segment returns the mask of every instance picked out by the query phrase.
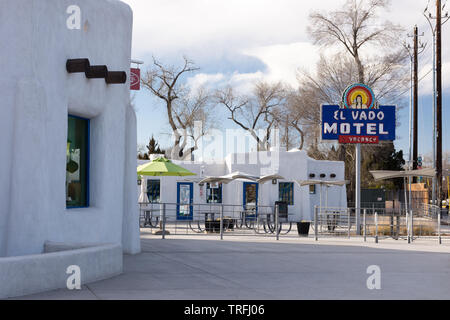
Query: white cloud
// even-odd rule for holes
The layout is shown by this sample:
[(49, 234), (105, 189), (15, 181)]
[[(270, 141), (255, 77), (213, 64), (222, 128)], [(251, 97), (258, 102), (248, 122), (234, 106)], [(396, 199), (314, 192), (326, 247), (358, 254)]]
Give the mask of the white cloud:
[(236, 92), (243, 94), (249, 93), (253, 88), (254, 83), (260, 80), (265, 79), (265, 75), (261, 72), (249, 73), (243, 73), (233, 72), (235, 73), (227, 74), (219, 73), (213, 74), (199, 73), (194, 76), (187, 79), (187, 83), (193, 92), (200, 87), (204, 87), (210, 89), (214, 89), (229, 86), (233, 87)]
[[(134, 10), (134, 26), (133, 55), (138, 58), (150, 54), (163, 58), (167, 55), (181, 55), (186, 53), (200, 65), (207, 59), (218, 64), (222, 64), (226, 55), (244, 54), (258, 59), (266, 65), (266, 69), (249, 71), (233, 70), (238, 74), (242, 72), (249, 81), (260, 78), (262, 72), (267, 81), (282, 80), (292, 85), (296, 85), (296, 70), (300, 68), (312, 71), (318, 58), (318, 50), (311, 44), (306, 33), (309, 13), (314, 10), (332, 10), (341, 7), (345, 0), (324, 0), (317, 2), (306, 0), (182, 0), (124, 0)], [(384, 12), (382, 17), (411, 29), (416, 23), (421, 30), (426, 32), (425, 42), (431, 43), (428, 24), (422, 14), (427, 1), (394, 0), (388, 12)], [(444, 52), (444, 61), (450, 62), (450, 49)], [(208, 81), (219, 82), (214, 78), (214, 70)], [(202, 81), (203, 75), (199, 75), (194, 81)], [(431, 55), (429, 49), (426, 54)], [(232, 77), (237, 78), (236, 74)]]
[(297, 85), (297, 71), (300, 67), (309, 72), (313, 72), (316, 64), (319, 58), (319, 52), (318, 48), (307, 42), (300, 42), (284, 45), (277, 45), (253, 48), (244, 50), (243, 52), (248, 55), (258, 58), (268, 66), (265, 78), (269, 81), (283, 81), (294, 87)]
[(196, 91), (198, 88), (203, 87), (210, 87), (216, 85), (224, 80), (225, 76), (222, 73), (212, 74), (199, 73), (192, 77), (191, 77), (187, 80), (187, 84), (192, 91)]
[(292, 0), (188, 0), (123, 0), (132, 7), (134, 14), (134, 33), (133, 46), (134, 54), (138, 56), (148, 53), (163, 53), (179, 49), (184, 50), (195, 48), (211, 49), (220, 48), (233, 48), (252, 47), (283, 43), (289, 43), (308, 40), (305, 31), (308, 22), (307, 17), (311, 9), (325, 10), (338, 7), (340, 1), (332, 0), (325, 0), (314, 3), (310, 1)]

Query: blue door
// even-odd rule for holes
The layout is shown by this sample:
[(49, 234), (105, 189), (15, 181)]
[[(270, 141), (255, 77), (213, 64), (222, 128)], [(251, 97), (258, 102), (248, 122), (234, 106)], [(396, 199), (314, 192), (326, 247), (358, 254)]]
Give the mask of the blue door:
[(193, 219), (193, 183), (179, 182), (177, 185), (177, 220), (192, 221)]
[(243, 187), (243, 204), (244, 210), (249, 211), (254, 211), (255, 216), (257, 214), (258, 198), (258, 193), (259, 185), (256, 183), (244, 182)]

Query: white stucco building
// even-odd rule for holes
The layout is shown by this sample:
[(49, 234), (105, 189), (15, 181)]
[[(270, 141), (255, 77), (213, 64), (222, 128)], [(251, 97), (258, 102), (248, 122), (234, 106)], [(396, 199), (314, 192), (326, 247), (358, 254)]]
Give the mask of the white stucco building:
[[(136, 197), (136, 116), (130, 104), (129, 78), (132, 32), (132, 10), (119, 0), (1, 0), (0, 5), (0, 39), (3, 44), (0, 53), (0, 94), (1, 98), (0, 139), (0, 257), (15, 257), (45, 253), (45, 244), (49, 242), (63, 244), (75, 247), (79, 244), (109, 244), (120, 246), (126, 254), (140, 252)], [(0, 274), (0, 287), (5, 287), (8, 275)], [(10, 260), (0, 258), (0, 264)]]
[[(272, 152), (255, 152), (240, 154), (230, 153), (223, 161), (205, 162), (173, 161), (197, 175), (192, 177), (158, 177), (148, 176), (143, 178), (147, 180), (149, 201), (155, 203), (179, 203), (181, 192), (192, 192), (191, 201), (195, 204), (205, 204), (211, 202), (218, 202), (227, 205), (243, 206), (247, 204), (256, 202), (258, 206), (274, 206), (275, 202), (281, 200), (288, 202), (289, 220), (293, 222), (308, 221), (313, 221), (314, 206), (320, 206), (320, 193), (321, 187), (317, 185), (300, 187), (298, 181), (312, 180), (333, 181), (343, 181), (345, 177), (345, 167), (343, 162), (319, 161), (309, 158), (305, 151), (293, 151), (289, 152), (276, 151)], [(237, 172), (244, 173), (251, 176), (260, 177), (276, 174), (285, 178), (260, 184), (243, 179), (235, 180), (227, 184), (222, 184), (218, 189), (211, 191), (211, 185), (199, 183), (203, 178), (225, 176)], [(347, 207), (345, 186), (322, 186), (322, 205), (343, 208)], [(139, 161), (139, 164), (143, 164), (147, 161)], [(247, 199), (251, 193), (252, 199)]]

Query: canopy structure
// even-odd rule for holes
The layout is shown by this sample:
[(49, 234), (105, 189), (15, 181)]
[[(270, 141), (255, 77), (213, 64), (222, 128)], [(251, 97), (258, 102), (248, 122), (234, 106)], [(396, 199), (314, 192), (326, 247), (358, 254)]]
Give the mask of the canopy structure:
[(210, 183), (222, 183), (227, 184), (235, 180), (240, 180), (256, 182), (260, 179), (258, 177), (248, 174), (240, 172), (235, 172), (230, 174), (222, 176), (210, 176), (205, 178), (198, 182), (199, 184)]
[(305, 186), (314, 185), (318, 185), (337, 186), (343, 186), (349, 184), (349, 181), (345, 180), (341, 181), (332, 181), (314, 180), (299, 180), (301, 181), (296, 181), (301, 187)]
[(200, 184), (202, 183), (203, 178), (199, 177), (190, 177), (186, 178), (182, 180), (179, 181), (186, 182), (190, 182)]
[(269, 175), (263, 176), (256, 181), (260, 184), (263, 184), (270, 181), (275, 180), (284, 180), (285, 178), (277, 174), (271, 174), (273, 175)]
[(376, 181), (385, 180), (396, 178), (422, 177), (430, 178), (434, 178), (436, 175), (436, 170), (432, 168), (429, 168), (425, 169), (416, 170), (396, 171), (370, 171), (370, 172)]
[(244, 173), (240, 172), (236, 172), (229, 174), (222, 177), (234, 180), (246, 180), (256, 182), (259, 178), (259, 177)]
[(163, 158), (158, 158), (151, 162), (142, 165), (137, 168), (137, 174), (145, 176), (195, 176), (196, 174), (191, 172), (188, 170), (171, 162), (170, 160)]
[(239, 172), (235, 172), (228, 175), (222, 176), (218, 176), (214, 177), (214, 176), (207, 177), (198, 182), (198, 183), (202, 184), (207, 183), (222, 183), (227, 184), (235, 180), (251, 181), (256, 183), (263, 184), (267, 182), (275, 179), (280, 180), (285, 178), (277, 174), (268, 175), (260, 177), (261, 178), (248, 174)]
[(198, 182), (199, 184), (212, 183), (222, 183), (227, 184), (234, 180), (232, 179), (219, 176), (217, 177), (207, 177), (203, 179)]

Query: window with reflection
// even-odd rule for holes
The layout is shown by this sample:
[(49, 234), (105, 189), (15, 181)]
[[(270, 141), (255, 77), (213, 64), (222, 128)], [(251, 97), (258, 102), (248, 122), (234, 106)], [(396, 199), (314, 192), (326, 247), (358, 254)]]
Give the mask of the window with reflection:
[(207, 197), (207, 203), (222, 203), (222, 183), (207, 183), (206, 189), (207, 193), (206, 195)]
[(280, 182), (279, 185), (279, 201), (285, 202), (289, 205), (294, 205), (294, 183), (288, 182)]
[(87, 119), (69, 115), (68, 120), (67, 148), (66, 153), (66, 208), (81, 208), (89, 206), (89, 120)]
[(147, 193), (148, 199), (150, 203), (159, 203), (160, 201), (160, 180), (154, 180), (148, 179), (147, 182)]

